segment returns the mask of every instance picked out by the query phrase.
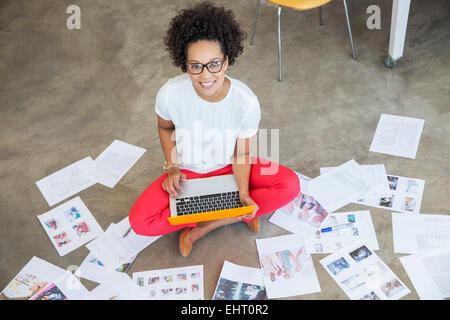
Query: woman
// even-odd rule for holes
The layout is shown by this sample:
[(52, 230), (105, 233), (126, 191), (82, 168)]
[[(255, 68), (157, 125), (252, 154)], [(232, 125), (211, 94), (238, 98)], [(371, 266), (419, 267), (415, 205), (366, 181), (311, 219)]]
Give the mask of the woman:
[[(252, 231), (259, 232), (259, 216), (272, 212), (288, 203), (299, 193), (299, 180), (294, 172), (278, 164), (249, 157), (249, 148), (252, 138), (257, 134), (260, 117), (260, 107), (257, 97), (244, 83), (225, 75), (229, 67), (243, 51), (243, 44), (246, 34), (240, 28), (231, 11), (206, 2), (181, 11), (172, 21), (164, 41), (175, 66), (180, 67), (183, 74), (167, 81), (159, 91), (156, 98), (155, 110), (157, 114), (159, 136), (165, 159), (164, 169), (166, 173), (150, 185), (141, 195), (131, 209), (129, 217), (131, 226), (136, 233), (144, 235), (160, 235), (184, 229), (180, 234), (180, 251), (183, 257), (189, 255), (193, 243), (216, 228), (244, 220)], [(186, 179), (202, 178), (233, 173), (239, 188), (240, 201), (245, 206), (255, 205), (255, 210), (250, 214), (240, 217), (180, 225), (170, 225), (167, 219), (170, 215), (169, 208), (169, 196), (176, 197)], [(278, 170), (266, 170), (274, 167)]]

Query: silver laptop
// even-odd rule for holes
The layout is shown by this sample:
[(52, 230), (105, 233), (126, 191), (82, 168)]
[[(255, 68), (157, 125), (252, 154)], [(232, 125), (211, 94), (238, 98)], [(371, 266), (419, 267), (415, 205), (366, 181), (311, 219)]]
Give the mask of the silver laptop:
[(170, 209), (171, 217), (175, 217), (185, 215), (190, 215), (198, 213), (203, 213), (229, 209), (243, 207), (239, 199), (239, 191), (237, 183), (233, 174), (224, 175), (205, 178), (191, 179), (180, 183), (182, 190), (176, 198), (170, 197)]

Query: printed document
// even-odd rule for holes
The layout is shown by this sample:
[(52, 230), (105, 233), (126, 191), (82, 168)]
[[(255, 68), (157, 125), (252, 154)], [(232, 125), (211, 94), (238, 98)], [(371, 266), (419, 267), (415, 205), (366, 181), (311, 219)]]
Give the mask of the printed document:
[(389, 183), (390, 193), (364, 195), (357, 199), (355, 203), (373, 207), (406, 213), (419, 214), (425, 185), (425, 181), (421, 179), (398, 176), (388, 174), (386, 180)]
[(131, 228), (128, 217), (127, 216), (111, 228), (108, 232), (104, 232), (101, 236), (87, 244), (86, 246), (96, 258), (104, 264), (106, 268), (113, 271), (120, 267), (122, 264), (126, 263), (149, 245), (161, 237), (162, 236), (144, 236), (136, 234)]
[[(377, 238), (371, 217), (370, 211), (338, 212), (334, 213), (329, 213), (325, 210), (310, 196), (300, 193), (300, 195), (285, 206), (275, 211), (268, 221), (293, 233), (298, 234), (304, 238), (307, 253), (312, 254), (316, 254), (331, 253), (344, 246), (348, 243), (361, 237), (365, 239), (373, 250), (379, 250)], [(336, 229), (325, 232), (321, 232), (322, 229), (332, 228)], [(300, 187), (306, 181), (300, 177)]]
[(60, 256), (62, 256), (76, 249), (104, 233), (103, 230), (84, 203), (80, 197), (76, 197), (43, 214), (37, 216), (38, 219)]
[(410, 293), (410, 291), (406, 286), (374, 252), (369, 247), (366, 243), (361, 240), (357, 240), (319, 261), (328, 273), (351, 300), (397, 300)]
[(417, 215), (412, 215), (401, 213), (392, 212), (392, 220), (393, 236), (394, 252), (399, 253), (412, 254), (421, 251), (427, 251), (435, 249), (450, 248), (450, 215), (421, 214)]
[(133, 273), (133, 280), (138, 287), (142, 288), (148, 295), (148, 299), (157, 300), (204, 300), (204, 288), (203, 265), (197, 265), (193, 266), (147, 271)]
[(327, 217), (328, 213), (313, 197), (304, 192), (305, 187), (310, 178), (296, 172), (300, 183), (300, 192), (297, 197), (283, 207), (275, 211), (275, 213), (270, 217), (269, 222), (277, 225), (293, 233), (300, 233), (309, 231), (314, 232), (315, 230), (323, 221)]
[(237, 265), (225, 260), (222, 269), (212, 300), (266, 300), (266, 293), (263, 280), (263, 277), (261, 269)]
[(49, 284), (29, 299), (30, 300), (90, 300), (90, 293), (74, 275), (69, 271), (65, 271), (65, 273)]
[(294, 234), (262, 239), (256, 239), (256, 243), (261, 267), (263, 274), (263, 279), (268, 299), (289, 297), (294, 296), (319, 292), (321, 291), (312, 259), (311, 255), (306, 253), (304, 242), (301, 236)]
[[(76, 276), (84, 278), (97, 283), (102, 283), (108, 280), (111, 276), (112, 273), (113, 277), (118, 272), (125, 273), (131, 265), (135, 259), (137, 255), (133, 257), (129, 260), (113, 271), (112, 271), (105, 267), (105, 265), (90, 252), (82, 263), (77, 271)], [(104, 232), (109, 232), (115, 224), (111, 223), (107, 230)]]
[(372, 175), (368, 173), (353, 159), (307, 182), (307, 193), (313, 197), (330, 213), (335, 211), (359, 198), (359, 197), (372, 191), (377, 187), (378, 181)]
[(437, 300), (450, 298), (450, 248), (444, 249), (437, 249), (425, 252), (417, 253), (399, 258), (419, 296), (423, 300)]
[[(390, 190), (388, 180), (385, 178), (387, 177), (386, 170), (384, 164), (376, 164), (374, 165), (361, 165), (361, 168), (373, 177), (377, 182), (377, 186), (370, 192), (366, 195), (363, 195), (362, 198), (364, 198), (374, 194), (382, 196), (383, 195), (389, 195)], [(336, 167), (323, 167), (319, 169), (321, 174), (325, 173), (335, 168)]]
[(104, 281), (94, 289), (90, 293), (90, 299), (95, 300), (147, 300), (148, 296), (147, 295), (142, 288), (138, 287), (132, 279), (127, 275), (123, 273), (117, 273), (117, 272), (111, 276)]
[(50, 207), (68, 198), (97, 183), (96, 179), (90, 174), (94, 162), (91, 157), (87, 157), (82, 159), (36, 182), (37, 187), (38, 187)]
[(415, 159), (424, 123), (423, 119), (412, 118), (408, 117), (385, 114), (381, 114), (369, 151), (402, 157)]
[(95, 180), (108, 187), (113, 188), (118, 182), (139, 159), (147, 150), (118, 140), (114, 140), (112, 144), (107, 147), (94, 161), (91, 172)]
[(370, 211), (354, 211), (352, 212), (340, 212), (329, 214), (320, 227), (316, 228), (313, 234), (302, 233), (306, 248), (306, 252), (310, 254), (315, 254), (332, 253), (352, 242), (361, 239), (366, 243), (371, 250), (379, 250), (379, 247), (376, 234), (371, 217)]
[(4, 289), (0, 294), (0, 300), (16, 299), (27, 300), (39, 292), (49, 284), (59, 277), (65, 274), (67, 271), (35, 256), (34, 256), (19, 272)]

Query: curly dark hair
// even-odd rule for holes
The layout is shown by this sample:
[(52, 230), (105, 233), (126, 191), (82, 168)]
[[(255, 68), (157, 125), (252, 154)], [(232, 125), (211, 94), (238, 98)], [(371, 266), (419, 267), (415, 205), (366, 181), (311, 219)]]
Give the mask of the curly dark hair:
[(186, 65), (188, 44), (203, 40), (219, 41), (222, 53), (228, 58), (228, 64), (233, 65), (237, 58), (243, 51), (243, 42), (247, 35), (240, 27), (235, 18), (233, 12), (222, 7), (218, 7), (207, 1), (196, 5), (194, 7), (181, 10), (172, 20), (166, 35), (164, 39), (164, 43), (171, 56), (174, 65), (181, 68), (183, 72), (187, 72)]

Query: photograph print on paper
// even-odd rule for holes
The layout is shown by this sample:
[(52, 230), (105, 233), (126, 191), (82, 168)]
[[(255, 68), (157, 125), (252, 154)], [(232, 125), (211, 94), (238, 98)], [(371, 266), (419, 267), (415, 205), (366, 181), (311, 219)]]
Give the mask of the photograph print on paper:
[(350, 267), (350, 266), (343, 256), (342, 257), (327, 265), (327, 268), (331, 271), (333, 275), (336, 275), (348, 268)]
[(349, 254), (353, 259), (354, 261), (358, 262), (363, 260), (372, 255), (372, 253), (364, 244), (363, 246), (349, 253)]

